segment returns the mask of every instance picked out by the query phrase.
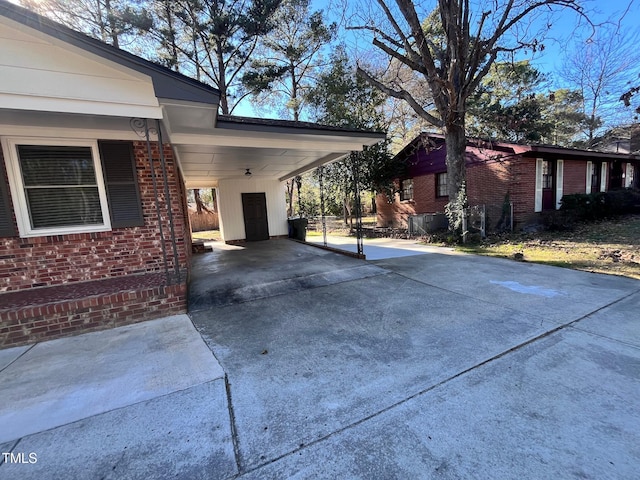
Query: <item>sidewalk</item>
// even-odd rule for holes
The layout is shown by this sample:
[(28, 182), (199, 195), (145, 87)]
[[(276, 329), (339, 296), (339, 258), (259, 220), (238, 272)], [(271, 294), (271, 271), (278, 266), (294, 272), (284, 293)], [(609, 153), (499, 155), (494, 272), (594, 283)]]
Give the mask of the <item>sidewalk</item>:
[(0, 477), (21, 479), (124, 478), (206, 478), (209, 471), (214, 468), (224, 477), (231, 475), (235, 470), (223, 371), (185, 314), (133, 325), (0, 351), (0, 451), (12, 455), (15, 463), (0, 457)]

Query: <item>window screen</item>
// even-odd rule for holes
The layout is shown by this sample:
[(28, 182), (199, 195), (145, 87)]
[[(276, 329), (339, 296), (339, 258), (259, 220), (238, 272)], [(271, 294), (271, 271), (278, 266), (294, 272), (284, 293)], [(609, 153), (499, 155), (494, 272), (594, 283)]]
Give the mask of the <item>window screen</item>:
[(448, 196), (448, 185), (447, 172), (443, 173), (436, 174), (436, 197), (444, 197)]
[(18, 145), (17, 149), (31, 225), (32, 229), (66, 226), (100, 225), (104, 223), (102, 213), (91, 148), (87, 146), (64, 146)]
[(400, 201), (404, 201), (413, 199), (413, 183), (412, 179), (405, 179), (400, 182)]

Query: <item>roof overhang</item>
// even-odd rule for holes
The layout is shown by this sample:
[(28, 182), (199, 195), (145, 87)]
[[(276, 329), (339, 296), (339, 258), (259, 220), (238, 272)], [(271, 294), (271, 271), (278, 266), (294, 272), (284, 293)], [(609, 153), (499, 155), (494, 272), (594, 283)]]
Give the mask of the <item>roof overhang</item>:
[(169, 128), (169, 137), (178, 157), (187, 188), (215, 187), (220, 180), (245, 178), (246, 169), (251, 169), (252, 179), (284, 181), (329, 163), (342, 159), (354, 151), (360, 151), (385, 139), (385, 133), (345, 130), (306, 123), (294, 124), (293, 122), (220, 116), (214, 129), (196, 128), (180, 131)]

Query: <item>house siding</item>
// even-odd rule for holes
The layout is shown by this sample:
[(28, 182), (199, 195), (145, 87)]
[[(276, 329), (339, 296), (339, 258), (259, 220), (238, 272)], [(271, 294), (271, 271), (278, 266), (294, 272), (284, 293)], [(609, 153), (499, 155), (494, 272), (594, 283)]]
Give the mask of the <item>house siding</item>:
[[(407, 228), (408, 217), (415, 214), (444, 212), (444, 208), (449, 201), (448, 197), (436, 197), (436, 174), (428, 174), (414, 177), (414, 200), (401, 202), (397, 193), (392, 203), (388, 202), (385, 195), (381, 194), (376, 197), (377, 216), (377, 225), (381, 227)], [(467, 167), (467, 188), (469, 203), (473, 205), (481, 204), (502, 205), (506, 193), (510, 191), (510, 185), (513, 174), (513, 166), (507, 163), (492, 161), (485, 163)]]
[[(186, 311), (186, 293), (187, 267), (190, 255), (190, 235), (185, 211), (183, 186), (171, 146), (163, 145), (172, 211), (178, 267), (181, 273), (181, 282), (167, 281), (159, 231), (153, 180), (145, 142), (133, 142), (135, 161), (144, 219), (144, 227), (120, 228), (105, 232), (23, 238), (17, 237), (0, 237), (0, 348), (76, 333), (141, 321)], [(167, 264), (170, 274), (174, 271), (174, 254), (157, 144), (153, 144), (152, 149), (165, 244)], [(50, 304), (42, 304), (41, 298), (48, 298), (51, 289), (68, 289), (70, 285), (77, 285), (77, 292), (70, 298), (61, 298)], [(107, 288), (93, 286), (97, 280), (110, 282)], [(16, 303), (16, 298), (26, 296), (29, 300)], [(7, 173), (3, 171), (0, 180), (7, 182)], [(87, 289), (89, 297), (82, 297), (83, 289)]]
[[(538, 160), (554, 160), (556, 179), (561, 179), (562, 185), (555, 185), (554, 192), (556, 196), (585, 193), (587, 189), (587, 168), (589, 164), (603, 166), (601, 185), (608, 191), (611, 181), (611, 163), (620, 162), (623, 184), (630, 183), (625, 176), (633, 170), (636, 174), (631, 185), (637, 187), (639, 181), (637, 173), (640, 168), (637, 160), (628, 161), (622, 157), (617, 158), (605, 153), (600, 157), (593, 153), (555, 147), (518, 145), (495, 142), (474, 141), (468, 144), (466, 151), (466, 181), (468, 202), (471, 206), (486, 205), (489, 218), (495, 219), (496, 211), (501, 213), (507, 193), (513, 206), (514, 227), (540, 222), (540, 213), (536, 213), (536, 165)], [(414, 180), (414, 199), (410, 202), (400, 202), (397, 194), (390, 204), (384, 195), (377, 195), (378, 226), (385, 227), (389, 226), (406, 228), (408, 216), (415, 214), (443, 212), (448, 198), (435, 198), (436, 174), (446, 171), (446, 150), (443, 137), (434, 135), (427, 139), (423, 136), (416, 138), (396, 156), (409, 164), (409, 175)], [(542, 187), (538, 191), (539, 211), (542, 203)], [(626, 168), (630, 162), (633, 168)]]
[(584, 194), (586, 191), (586, 170), (587, 166), (586, 161), (573, 161), (569, 160), (564, 162), (564, 174), (563, 193), (564, 195), (577, 194)]

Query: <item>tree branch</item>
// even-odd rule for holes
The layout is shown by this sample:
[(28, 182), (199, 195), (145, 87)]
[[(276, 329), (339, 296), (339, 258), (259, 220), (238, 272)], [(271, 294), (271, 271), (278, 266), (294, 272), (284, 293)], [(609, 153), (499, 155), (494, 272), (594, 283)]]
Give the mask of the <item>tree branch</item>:
[(426, 68), (422, 65), (411, 60), (404, 55), (390, 48), (375, 38), (373, 41), (373, 45), (379, 48), (390, 56), (398, 60), (410, 68), (416, 71), (425, 75), (428, 75)]
[(362, 68), (358, 66), (357, 69), (357, 74), (367, 81), (369, 83), (386, 94), (395, 98), (404, 100), (413, 108), (416, 113), (433, 125), (439, 127), (443, 127), (444, 125), (443, 121), (428, 113), (413, 97), (410, 93), (405, 90), (395, 90), (385, 85), (381, 82), (377, 80)]

